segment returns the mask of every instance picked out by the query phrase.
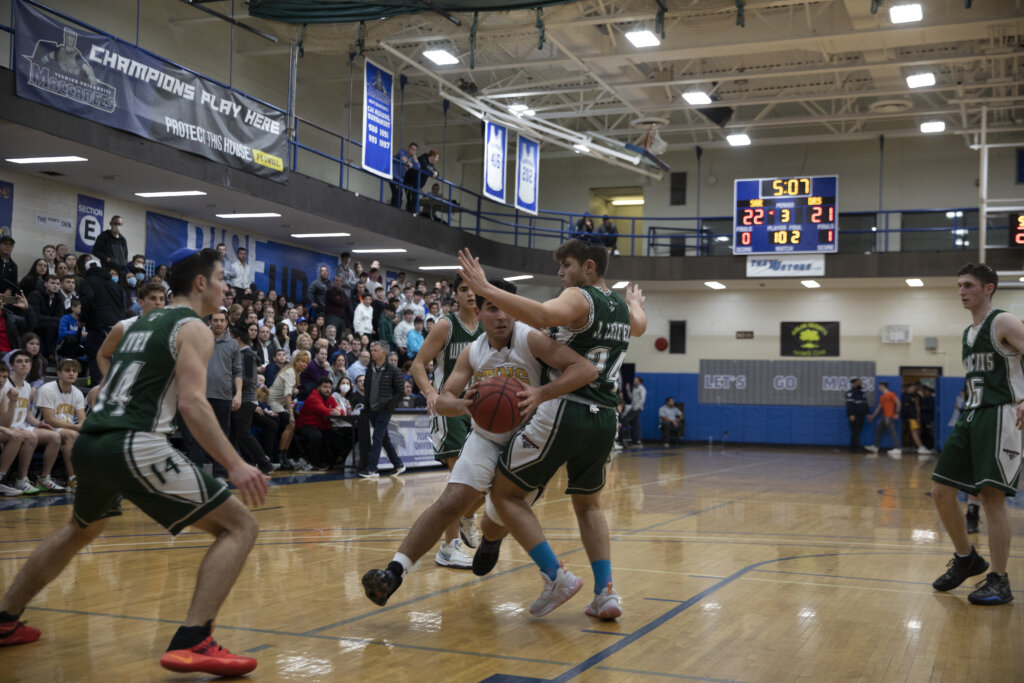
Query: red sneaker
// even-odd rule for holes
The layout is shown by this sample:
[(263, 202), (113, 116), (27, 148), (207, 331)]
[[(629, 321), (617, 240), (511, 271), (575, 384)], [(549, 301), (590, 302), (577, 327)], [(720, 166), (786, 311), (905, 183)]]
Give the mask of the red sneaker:
[(164, 668), (177, 672), (201, 672), (224, 676), (238, 676), (246, 674), (255, 669), (257, 665), (257, 659), (235, 655), (219, 645), (213, 639), (209, 636), (197, 645), (187, 649), (172, 650), (165, 653), (160, 659), (160, 663)]
[(41, 635), (40, 629), (29, 626), (23, 622), (19, 621), (0, 623), (0, 646), (14, 645), (33, 642), (39, 639)]

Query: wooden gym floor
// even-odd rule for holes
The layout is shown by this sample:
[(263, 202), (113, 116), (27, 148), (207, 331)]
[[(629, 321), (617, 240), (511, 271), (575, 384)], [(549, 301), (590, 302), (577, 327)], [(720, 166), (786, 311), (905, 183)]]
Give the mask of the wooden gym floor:
[[(383, 609), (363, 597), (359, 578), (366, 569), (386, 566), (412, 521), (443, 487), (446, 475), (440, 470), (416, 471), (377, 482), (327, 475), (276, 478), (266, 506), (254, 512), (262, 526), (257, 545), (218, 619), (216, 638), (235, 652), (254, 653), (261, 663), (251, 678), (266, 681), (659, 681), (1024, 681), (1022, 606), (979, 607), (967, 604), (968, 584), (948, 594), (935, 593), (929, 583), (944, 570), (951, 551), (928, 496), (932, 463), (915, 458), (869, 460), (833, 450), (686, 447), (628, 450), (613, 462), (604, 498), (611, 534), (615, 586), (624, 599), (624, 615), (615, 623), (601, 623), (582, 614), (591, 589), (591, 576), (561, 476), (537, 508), (554, 549), (586, 583), (578, 596), (542, 620), (529, 617), (525, 608), (539, 593), (542, 583), (527, 556), (511, 539), (504, 544), (500, 564), (487, 578), (434, 566), (429, 554)], [(0, 650), (0, 679), (7, 681), (162, 681), (190, 679), (160, 669), (157, 660), (186, 610), (197, 565), (209, 540), (189, 531), (173, 540), (131, 505), (124, 516), (31, 605), (23, 617), (44, 631), (40, 642)], [(68, 518), (70, 508), (62, 495), (28, 501), (0, 500), (0, 584), (6, 586), (37, 541)], [(1010, 580), (1024, 601), (1024, 511), (1012, 505), (1011, 516), (1018, 542), (1011, 556)], [(987, 555), (984, 516), (978, 546)]]

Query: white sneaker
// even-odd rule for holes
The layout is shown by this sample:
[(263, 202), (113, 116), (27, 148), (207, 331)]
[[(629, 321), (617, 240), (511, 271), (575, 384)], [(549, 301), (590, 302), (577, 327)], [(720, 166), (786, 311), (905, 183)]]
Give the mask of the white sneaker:
[(393, 469), (389, 476), (398, 476), (407, 471), (407, 466), (402, 465), (397, 468), (398, 469)]
[(18, 489), (25, 495), (32, 495), (43, 492), (45, 490), (32, 485), (32, 484), (27, 477), (17, 480), (14, 487)]
[(476, 526), (476, 514), (469, 517), (461, 517), (459, 521), (460, 534), (462, 542), (469, 548), (477, 548), (479, 538)]
[(917, 449), (917, 453), (920, 455), (929, 455), (933, 453), (934, 451), (926, 447), (922, 446)]
[(540, 597), (530, 605), (529, 611), (532, 616), (539, 617), (547, 614), (566, 602), (580, 590), (583, 584), (582, 579), (574, 575), (562, 566), (558, 569), (555, 580), (550, 579), (541, 571), (545, 585)]
[(0, 495), (9, 497), (20, 496), (24, 493), (19, 489), (8, 486), (0, 482)]
[(56, 493), (67, 492), (66, 488), (56, 483), (50, 475), (39, 478), (36, 482), (36, 486), (45, 490)]
[(618, 594), (615, 591), (611, 583), (608, 583), (601, 593), (596, 595), (592, 601), (585, 609), (585, 613), (589, 616), (595, 617), (604, 620), (613, 620), (621, 616), (622, 610)]
[(296, 466), (296, 470), (306, 472), (312, 471), (313, 469), (312, 465), (305, 460), (306, 459), (300, 457), (295, 463)]
[(867, 445), (863, 447), (868, 451), (873, 453), (877, 453), (879, 450), (877, 446), (871, 445)]
[(902, 454), (902, 450), (898, 448), (894, 448), (887, 451), (886, 454), (891, 458), (897, 460), (901, 458)]
[(441, 547), (435, 557), (435, 565), (457, 569), (472, 569), (472, 557), (462, 550), (460, 539), (455, 539), (450, 542), (446, 542), (442, 541)]

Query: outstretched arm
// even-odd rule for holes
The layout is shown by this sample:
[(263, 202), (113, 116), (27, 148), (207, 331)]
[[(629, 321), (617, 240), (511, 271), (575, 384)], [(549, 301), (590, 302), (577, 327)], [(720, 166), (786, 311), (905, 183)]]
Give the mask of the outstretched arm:
[(634, 337), (642, 336), (646, 332), (647, 324), (647, 319), (644, 307), (645, 298), (638, 284), (633, 284), (628, 287), (626, 294), (626, 299), (630, 314), (630, 335)]
[(428, 334), (415, 358), (411, 367), (410, 372), (417, 386), (426, 400), (428, 413), (432, 415), (436, 413), (436, 405), (438, 398), (438, 392), (430, 382), (426, 370), (426, 363), (438, 355), (446, 342), (450, 329), (450, 321), (446, 318), (441, 318), (434, 326)]
[(472, 376), (472, 369), (469, 362), (470, 347), (466, 347), (460, 354), (451, 374), (446, 380), (443, 390), (437, 397), (434, 407), (438, 415), (453, 417), (470, 414), (468, 409), (476, 390), (468, 390), (464, 398), (459, 398), (458, 394), (469, 382)]

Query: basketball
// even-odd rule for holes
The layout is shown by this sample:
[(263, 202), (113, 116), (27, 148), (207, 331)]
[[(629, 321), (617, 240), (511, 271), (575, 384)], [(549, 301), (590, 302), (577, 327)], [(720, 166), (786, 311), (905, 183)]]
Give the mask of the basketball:
[(518, 393), (524, 390), (522, 383), (515, 378), (500, 376), (492, 376), (481, 382), (474, 400), (470, 407), (470, 411), (475, 422), (482, 429), (496, 434), (508, 432), (520, 424), (520, 418)]

